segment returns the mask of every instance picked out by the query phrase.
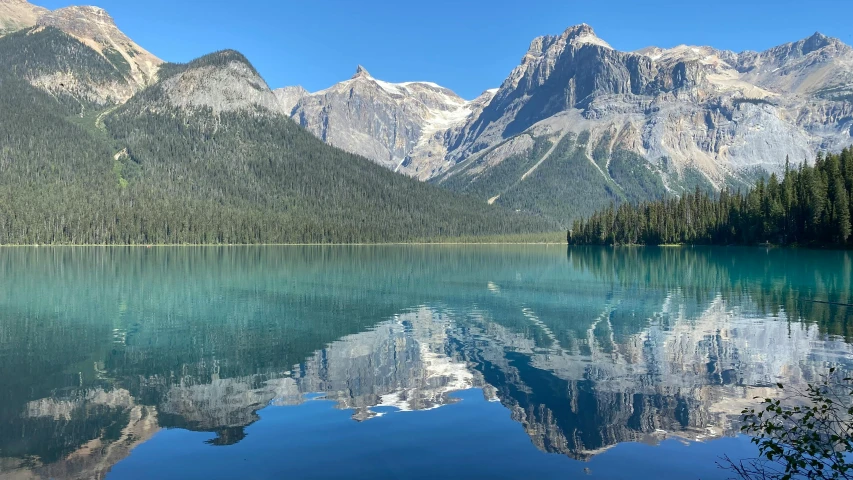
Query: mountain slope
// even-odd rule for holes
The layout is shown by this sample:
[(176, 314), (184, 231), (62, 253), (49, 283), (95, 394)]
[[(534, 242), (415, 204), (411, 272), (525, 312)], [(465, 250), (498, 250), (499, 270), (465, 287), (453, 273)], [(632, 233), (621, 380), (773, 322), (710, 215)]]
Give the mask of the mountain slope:
[[(547, 121), (552, 130), (580, 132), (588, 129), (595, 139), (607, 131), (616, 129), (615, 146), (638, 154), (653, 162), (666, 157), (679, 173), (686, 168), (696, 169), (717, 187), (725, 183), (728, 177), (756, 167), (773, 172), (781, 169), (786, 155), (803, 160), (819, 148), (840, 149), (850, 141), (851, 103), (828, 101), (842, 97), (853, 84), (853, 49), (837, 40), (820, 35), (760, 52), (737, 53), (705, 47), (679, 46), (668, 50), (652, 47), (636, 52), (618, 52), (596, 37), (591, 27), (580, 25), (568, 29), (561, 35), (536, 38), (519, 66), (506, 79), (493, 100), (476, 121), (454, 140), (452, 159), (461, 160)], [(755, 131), (758, 124), (765, 126), (762, 132)], [(770, 148), (763, 147), (768, 140), (775, 145)]]
[[(681, 46), (666, 50), (653, 47), (636, 52), (618, 52), (596, 37), (589, 26), (581, 25), (567, 29), (562, 35), (538, 38), (483, 112), (454, 138), (449, 159), (457, 165), (433, 180), (438, 184), (516, 209), (544, 213), (567, 226), (571, 219), (587, 215), (611, 202), (649, 200), (700, 188), (714, 191), (725, 186), (745, 187), (755, 176), (781, 171), (785, 160), (806, 161), (818, 149), (839, 150), (853, 141), (853, 105), (847, 97), (853, 81), (853, 50), (839, 41), (818, 35), (760, 53), (748, 52), (737, 54), (706, 47)], [(565, 138), (586, 138), (575, 164), (560, 166), (560, 156), (544, 155), (533, 146), (543, 142), (555, 144)], [(520, 157), (530, 168), (519, 173), (512, 167), (501, 167), (504, 161), (517, 162)], [(549, 179), (545, 184), (533, 180), (538, 174)], [(570, 208), (552, 208), (557, 203)], [(493, 178), (507, 176), (498, 183)]]
[(122, 103), (134, 94), (155, 81), (162, 61), (138, 45), (119, 30), (111, 16), (105, 10), (95, 7), (67, 7), (51, 11), (31, 4), (23, 0), (0, 0), (0, 36), (14, 36), (14, 47), (7, 45), (3, 48), (6, 58), (4, 63), (33, 85), (52, 94), (73, 98), (84, 107), (100, 108)]
[(134, 92), (134, 85), (107, 58), (93, 50), (77, 39), (53, 27), (34, 27), (15, 32), (0, 38), (0, 61), (7, 67), (7, 72), (27, 81), (32, 85), (68, 102), (79, 104), (78, 108), (86, 108), (99, 109), (130, 97)]
[(42, 7), (36, 6), (29, 3), (25, 0), (0, 0), (0, 35), (36, 25), (37, 18), (49, 10)]
[[(567, 29), (562, 35), (536, 38), (520, 64), (503, 83), (495, 98), (476, 121), (456, 140), (455, 157), (461, 159), (531, 128), (539, 122), (548, 121), (553, 129), (578, 133), (587, 130), (596, 138), (611, 130), (616, 130), (615, 147), (628, 149), (652, 162), (666, 157), (679, 174), (685, 169), (697, 169), (716, 187), (724, 184), (728, 176), (746, 168), (758, 167), (773, 171), (780, 169), (786, 155), (802, 159), (814, 148), (813, 141), (782, 103), (791, 100), (793, 108), (802, 107), (802, 99), (795, 98), (796, 92), (786, 90), (772, 91), (743, 79), (737, 69), (738, 54), (701, 47), (677, 47), (671, 50), (651, 49), (638, 53), (617, 51), (596, 40), (590, 27), (581, 25)], [(762, 149), (768, 137), (787, 137), (774, 148)], [(756, 135), (751, 126), (758, 123), (766, 124), (768, 130)]]
[(778, 46), (763, 52), (745, 52), (737, 56), (736, 68), (743, 80), (760, 86), (774, 92), (790, 92), (798, 94), (816, 94), (820, 96), (828, 91), (840, 89), (849, 94), (853, 83), (853, 49), (839, 40), (818, 33), (802, 40)]
[(72, 6), (45, 13), (38, 18), (38, 25), (55, 27), (73, 36), (105, 57), (124, 75), (128, 78), (137, 89), (144, 87), (156, 80), (157, 69), (163, 62), (134, 42), (117, 27), (112, 17), (104, 9), (88, 6)]
[[(586, 24), (570, 27), (561, 34), (535, 38), (521, 61), (497, 90), (466, 106), (471, 114), (459, 115), (424, 141), (424, 120), (398, 123), (411, 95), (392, 96), (389, 92), (399, 88), (363, 74), (315, 95), (293, 87), (278, 91), (284, 110), (325, 141), (362, 154), (390, 168), (512, 209), (547, 215), (564, 225), (611, 202), (644, 200), (676, 195), (696, 189), (717, 190), (726, 186), (747, 187), (756, 177), (782, 171), (786, 156), (796, 163), (812, 158), (818, 150), (839, 150), (853, 142), (853, 49), (838, 40), (819, 34), (761, 52), (735, 52), (685, 45), (667, 49), (650, 47), (632, 53), (615, 50)], [(584, 150), (571, 161), (552, 152), (566, 138), (587, 139), (564, 151)], [(428, 143), (426, 150), (411, 146)]]
[(0, 25), (5, 25), (6, 31), (0, 30), (0, 36), (6, 32), (2, 48), (3, 62), (16, 75), (27, 80), (31, 84), (56, 96), (66, 97), (80, 104), (81, 109), (100, 110), (122, 103), (157, 79), (157, 71), (162, 61), (143, 49), (121, 32), (107, 12), (97, 7), (69, 7), (50, 11), (21, 0), (0, 0)]
[(279, 112), (274, 95), (243, 56), (231, 50), (212, 54), (185, 65), (164, 64), (158, 82), (139, 93), (117, 109), (90, 123), (42, 91), (7, 73), (0, 86), (0, 102), (17, 116), (1, 125), (3, 138), (11, 138), (0, 149), (0, 243), (221, 243), (380, 242), (536, 231), (553, 227), (546, 222), (522, 216), (406, 178), (362, 158), (326, 145)]
[(447, 135), (470, 119), (476, 116), (491, 97), (490, 91), (473, 101), (466, 101), (450, 90), (430, 82), (389, 83), (374, 78), (360, 65), (352, 78), (321, 91), (310, 93), (300, 87), (287, 87), (275, 91), (284, 110), (301, 125), (328, 143), (367, 157), (388, 168), (422, 179), (427, 179), (446, 168), (444, 158), (447, 153)]

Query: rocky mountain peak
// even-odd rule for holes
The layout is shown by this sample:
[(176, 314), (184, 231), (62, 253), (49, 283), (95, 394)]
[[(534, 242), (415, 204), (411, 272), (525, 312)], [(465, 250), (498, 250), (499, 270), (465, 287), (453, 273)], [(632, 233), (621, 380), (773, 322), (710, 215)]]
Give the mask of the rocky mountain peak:
[(591, 26), (585, 23), (581, 23), (567, 28), (561, 35), (549, 35), (538, 37), (532, 41), (525, 58), (540, 57), (544, 55), (561, 53), (568, 44), (577, 48), (584, 45), (597, 45), (609, 49), (613, 49), (607, 42), (599, 38)]
[[(367, 157), (382, 165), (399, 172), (425, 179), (443, 164), (447, 148), (445, 139), (479, 113), (492, 97), (493, 91), (469, 103), (452, 91), (435, 83), (425, 81), (387, 82), (372, 76), (361, 64), (352, 77), (322, 90), (310, 93), (299, 87), (286, 87), (275, 90), (280, 108), (301, 125), (328, 143)], [(428, 159), (411, 168), (409, 158)]]
[(826, 36), (819, 32), (815, 32), (814, 34), (798, 43), (801, 43), (801, 52), (805, 55), (829, 46), (839, 46), (844, 45), (840, 40), (835, 38)]
[(351, 77), (352, 79), (363, 78), (372, 78), (370, 74), (362, 65), (358, 65), (356, 71), (356, 73)]
[(224, 112), (247, 111), (257, 113), (264, 111), (279, 113), (283, 110), (282, 105), (249, 61), (239, 52), (232, 50), (222, 50), (202, 57), (164, 74), (164, 79), (158, 83), (167, 103), (187, 110), (208, 109), (217, 114)]
[(822, 94), (830, 91), (843, 96), (850, 92), (853, 84), (853, 49), (836, 38), (826, 36), (818, 32), (801, 40), (780, 45), (762, 52), (745, 51), (737, 55), (736, 68), (741, 79), (780, 94)]
[(471, 101), (471, 103), (488, 103), (497, 93), (499, 89), (497, 88), (492, 88), (486, 90), (481, 93), (478, 97)]
[(567, 37), (586, 35), (591, 35), (595, 36), (594, 29), (589, 25), (585, 23), (581, 23), (576, 25), (568, 27), (564, 32), (563, 35)]
[(105, 27), (117, 28), (114, 20), (107, 11), (99, 7), (93, 6), (68, 6), (70, 7), (61, 8), (47, 13), (38, 19), (37, 24), (53, 26), (62, 29), (68, 33), (76, 36), (81, 35), (92, 35), (101, 28)]
[(155, 81), (158, 69), (163, 61), (139, 46), (118, 28), (113, 18), (102, 8), (91, 6), (73, 6), (46, 12), (38, 18), (37, 24), (56, 28), (76, 38), (108, 59), (123, 75), (127, 77), (139, 88), (149, 85)]
[(612, 47), (605, 41), (599, 38), (595, 33), (592, 27), (587, 24), (583, 23), (568, 28), (561, 36), (565, 38), (569, 44), (578, 47), (585, 45), (595, 45), (612, 50)]
[[(827, 36), (819, 32), (817, 32), (812, 35), (799, 41), (788, 43), (778, 46), (757, 54), (766, 58), (772, 58), (775, 60), (790, 60), (811, 55), (816, 52), (824, 52), (830, 55), (850, 53), (853, 49), (836, 38)], [(753, 52), (743, 52), (748, 59), (752, 55), (757, 55)]]
[(0, 0), (0, 35), (24, 28), (30, 27), (36, 24), (37, 19), (42, 15), (49, 11), (45, 8), (34, 5), (25, 0)]

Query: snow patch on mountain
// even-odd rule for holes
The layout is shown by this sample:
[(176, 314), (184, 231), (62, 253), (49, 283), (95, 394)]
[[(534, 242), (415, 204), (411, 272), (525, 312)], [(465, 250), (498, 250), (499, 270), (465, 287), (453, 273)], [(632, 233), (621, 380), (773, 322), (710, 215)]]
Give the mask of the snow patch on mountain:
[(323, 140), (336, 146), (367, 157), (382, 165), (399, 172), (425, 179), (432, 175), (434, 170), (442, 168), (447, 149), (447, 137), (475, 117), (494, 94), (494, 90), (469, 101), (437, 83), (424, 81), (389, 82), (375, 78), (362, 66), (358, 66), (353, 77), (311, 94), (300, 87), (287, 87), (274, 91), (284, 111)]

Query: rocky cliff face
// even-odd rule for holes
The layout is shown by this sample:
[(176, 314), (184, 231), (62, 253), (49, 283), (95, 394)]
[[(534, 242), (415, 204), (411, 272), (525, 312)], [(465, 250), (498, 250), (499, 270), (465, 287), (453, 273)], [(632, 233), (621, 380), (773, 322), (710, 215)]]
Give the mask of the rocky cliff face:
[[(582, 25), (567, 29), (562, 35), (538, 38), (480, 116), (452, 139), (448, 160), (456, 166), (437, 181), (511, 207), (548, 215), (541, 202), (573, 205), (573, 210), (558, 212), (561, 222), (588, 213), (612, 201), (643, 200), (699, 187), (711, 189), (749, 185), (756, 174), (782, 171), (786, 157), (795, 163), (810, 160), (818, 150), (839, 150), (853, 142), (853, 103), (849, 94), (853, 79), (853, 48), (820, 34), (762, 52), (737, 53), (705, 47), (680, 46), (670, 49), (648, 48), (635, 52), (617, 52), (595, 36), (590, 26)], [(552, 150), (534, 148), (537, 140), (556, 145), (566, 138), (581, 139), (573, 144), (582, 150), (571, 161)], [(525, 168), (515, 173), (501, 162), (526, 158)], [(546, 179), (537, 177), (543, 170), (562, 179), (548, 187)], [(590, 201), (584, 204), (570, 192), (582, 188)]]
[(287, 87), (275, 91), (283, 107), (297, 122), (328, 143), (369, 158), (391, 169), (427, 180), (440, 171), (447, 152), (447, 139), (453, 130), (478, 114), (490, 97), (490, 92), (471, 102), (464, 100), (453, 92), (434, 83), (422, 82), (388, 83), (374, 78), (360, 65), (354, 76), (350, 79), (318, 92), (310, 93), (299, 87)]
[(772, 48), (764, 52), (745, 52), (732, 58), (732, 65), (744, 81), (761, 86), (777, 93), (791, 93), (831, 98), (837, 98), (850, 93), (853, 85), (853, 49), (839, 40), (816, 33), (806, 39)]
[(666, 50), (653, 47), (636, 52), (617, 52), (596, 38), (590, 27), (583, 25), (567, 29), (561, 36), (536, 38), (522, 61), (502, 85), (494, 101), (464, 133), (454, 148), (454, 158), (461, 160), (526, 130), (547, 125), (551, 132), (590, 131), (593, 140), (609, 135), (608, 150), (623, 149), (639, 154), (651, 163), (665, 159), (673, 174), (695, 168), (715, 186), (723, 186), (729, 177), (754, 167), (778, 172), (787, 155), (799, 162), (812, 156), (818, 149), (839, 149), (851, 141), (850, 103), (838, 100), (852, 83), (853, 59), (850, 47), (821, 35), (759, 53), (747, 52), (741, 54), (704, 47), (681, 46)]

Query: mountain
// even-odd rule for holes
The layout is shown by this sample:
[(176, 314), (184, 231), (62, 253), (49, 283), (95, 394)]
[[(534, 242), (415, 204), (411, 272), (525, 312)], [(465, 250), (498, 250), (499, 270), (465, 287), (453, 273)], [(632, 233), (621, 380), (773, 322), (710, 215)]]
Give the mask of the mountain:
[(16, 75), (27, 80), (30, 84), (55, 96), (65, 97), (79, 103), (81, 108), (120, 104), (156, 80), (157, 71), (162, 61), (142, 48), (121, 32), (107, 12), (97, 7), (68, 7), (52, 11), (32, 5), (22, 0), (0, 0), (0, 22), (9, 26), (5, 40), (7, 44), (3, 51), (3, 64), (14, 70)]
[(151, 84), (156, 78), (157, 69), (164, 62), (138, 45), (118, 29), (112, 17), (102, 8), (87, 6), (72, 6), (45, 13), (38, 18), (37, 24), (41, 26), (52, 26), (76, 38), (109, 60), (124, 75), (130, 80), (137, 90)]
[[(157, 80), (116, 105), (104, 100), (120, 101), (121, 97), (97, 97), (105, 85), (132, 85), (133, 75), (123, 75), (108, 58), (87, 43), (46, 24), (0, 37), (0, 57), (9, 68), (0, 75), (0, 106), (7, 115), (0, 127), (4, 143), (0, 151), (0, 243), (82, 244), (381, 242), (537, 231), (553, 228), (548, 222), (520, 215), (401, 176), (362, 158), (327, 145), (283, 115), (277, 98), (247, 59), (235, 51), (216, 52), (186, 64), (162, 64), (158, 69)], [(53, 87), (37, 81), (44, 72), (62, 71), (75, 80), (67, 95), (57, 95)]]
[(135, 90), (133, 82), (106, 57), (100, 54), (77, 39), (53, 27), (33, 27), (0, 37), (0, 58), (14, 76), (27, 81), (31, 85), (63, 102), (73, 106), (80, 112), (84, 110), (99, 110), (125, 100), (132, 96)]
[(618, 52), (596, 37), (590, 26), (582, 25), (567, 29), (562, 35), (537, 38), (483, 113), (456, 138), (451, 159), (459, 163), (436, 181), (458, 191), (470, 192), (500, 204), (563, 219), (586, 215), (610, 202), (650, 200), (697, 188), (715, 190), (726, 186), (741, 187), (757, 175), (781, 171), (788, 156), (793, 162), (808, 161), (817, 149), (838, 150), (853, 141), (853, 104), (845, 96), (853, 82), (853, 50), (839, 41), (818, 35), (760, 53), (746, 52), (740, 54), (703, 47), (648, 48), (638, 52)]
[(49, 10), (42, 7), (36, 6), (31, 4), (25, 0), (0, 0), (0, 35), (8, 33), (35, 25), (37, 19)]
[(837, 39), (826, 36), (818, 32), (808, 38), (776, 47), (760, 53), (746, 51), (737, 57), (736, 70), (740, 73), (743, 80), (762, 86), (774, 92), (789, 92), (826, 98), (840, 99), (853, 93), (853, 56), (851, 47)]
[[(449, 205), (463, 202), (474, 216), (496, 212), (495, 227), (449, 228), (454, 233), (523, 231), (564, 226), (609, 204), (667, 198), (697, 189), (748, 188), (756, 177), (781, 171), (787, 157), (795, 164), (814, 157), (816, 150), (839, 150), (853, 141), (853, 49), (840, 41), (820, 34), (761, 52), (735, 52), (683, 45), (668, 49), (649, 47), (632, 53), (615, 50), (586, 24), (571, 27), (561, 34), (535, 38), (523, 58), (498, 89), (485, 90), (477, 99), (465, 100), (447, 88), (428, 82), (389, 83), (375, 78), (361, 65), (350, 79), (313, 94), (298, 86), (272, 90), (248, 62), (235, 52), (220, 52), (187, 65), (165, 64), (121, 32), (107, 12), (97, 7), (70, 7), (49, 11), (20, 0), (0, 0), (0, 59), (6, 68), (6, 101), (26, 110), (12, 115), (36, 128), (14, 134), (18, 150), (31, 141), (49, 158), (62, 159), (66, 150), (26, 137), (47, 127), (60, 138), (75, 138), (77, 128), (88, 132), (74, 160), (51, 164), (50, 169), (65, 169), (81, 158), (101, 158), (103, 150), (111, 152), (104, 164), (116, 168), (105, 176), (86, 159), (72, 175), (85, 170), (124, 188), (134, 173), (163, 163), (156, 157), (189, 152), (161, 173), (165, 179), (215, 147), (219, 163), (259, 153), (261, 144), (277, 153), (284, 147), (295, 149), (311, 164), (317, 146), (294, 148), (294, 127), (282, 119), (288, 117), (326, 143), (395, 171), (472, 198), (448, 200)], [(279, 209), (264, 199), (278, 197), (272, 177), (256, 180), (239, 195), (254, 194), (264, 208)], [(435, 203), (444, 194), (425, 193), (420, 206), (453, 223)], [(508, 227), (507, 210), (534, 217), (526, 227)], [(423, 220), (408, 219), (410, 231), (426, 234)], [(166, 153), (152, 138), (159, 135), (176, 144)], [(8, 149), (6, 154), (30, 158), (33, 152)], [(321, 148), (332, 158), (344, 158), (338, 150)], [(171, 179), (148, 191), (175, 187)], [(196, 169), (194, 174), (211, 180), (211, 172)], [(414, 199), (397, 200), (408, 212)], [(222, 171), (237, 176), (236, 163)], [(137, 121), (136, 131), (119, 129)], [(209, 143), (211, 135), (228, 143)], [(361, 227), (350, 225), (347, 238)], [(340, 212), (345, 223), (355, 219)], [(147, 148), (148, 164), (140, 163)], [(22, 98), (34, 99), (32, 109)], [(35, 92), (19, 84), (23, 79)]]
[[(386, 166), (405, 155), (400, 171), (510, 208), (547, 216), (565, 224), (612, 202), (645, 200), (671, 196), (696, 189), (716, 190), (726, 186), (746, 188), (756, 176), (781, 171), (788, 156), (794, 164), (814, 157), (817, 150), (838, 150), (853, 142), (853, 49), (838, 40), (819, 34), (762, 52), (735, 52), (681, 45), (670, 49), (651, 47), (634, 52), (619, 52), (595, 34), (590, 26), (583, 24), (568, 28), (563, 34), (535, 38), (521, 61), (496, 92), (488, 94), (469, 115), (456, 117), (450, 126), (431, 139), (434, 146), (426, 151), (402, 147), (391, 162), (384, 148), (409, 144), (378, 133), (391, 131), (389, 122), (370, 122), (350, 116), (343, 124), (327, 112), (362, 108), (361, 97), (311, 95), (324, 98), (307, 116), (297, 107), (291, 112), (310, 131), (344, 149), (356, 149), (372, 141), (381, 154), (363, 148), (360, 153)], [(369, 102), (373, 109), (395, 106), (386, 96), (374, 95)], [(345, 93), (351, 81), (334, 86)]]
[(436, 175), (444, 166), (448, 143), (447, 139), (453, 131), (478, 114), (494, 92), (489, 90), (473, 101), (466, 101), (450, 90), (430, 82), (391, 83), (376, 79), (362, 66), (358, 66), (356, 73), (352, 78), (321, 91), (310, 93), (301, 87), (288, 87), (274, 91), (282, 103), (282, 108), (301, 125), (328, 143), (364, 156), (390, 169), (425, 180)]

